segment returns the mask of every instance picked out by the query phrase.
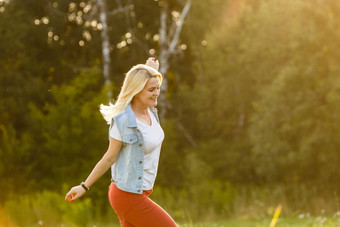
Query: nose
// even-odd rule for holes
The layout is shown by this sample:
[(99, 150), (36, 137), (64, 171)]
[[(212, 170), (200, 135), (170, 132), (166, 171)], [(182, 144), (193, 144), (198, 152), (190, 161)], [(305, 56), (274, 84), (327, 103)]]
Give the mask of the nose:
[(155, 89), (154, 94), (155, 96), (159, 96), (160, 92), (160, 89)]

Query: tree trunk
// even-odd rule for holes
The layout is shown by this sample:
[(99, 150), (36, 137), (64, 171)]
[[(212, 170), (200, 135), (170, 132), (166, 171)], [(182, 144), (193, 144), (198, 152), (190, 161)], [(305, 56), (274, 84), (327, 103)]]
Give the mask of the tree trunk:
[[(170, 67), (170, 63), (169, 61), (170, 57), (176, 53), (176, 48), (178, 44), (179, 38), (185, 18), (188, 13), (191, 6), (191, 0), (187, 0), (187, 1), (181, 13), (180, 17), (178, 21), (173, 21), (175, 24), (175, 31), (173, 36), (171, 38), (170, 32), (168, 32), (167, 23), (168, 13), (168, 4), (165, 0), (161, 9), (160, 18), (160, 27), (159, 31), (160, 37), (160, 55), (159, 60), (160, 64), (160, 68), (159, 70), (161, 74), (165, 76), (168, 71)], [(160, 118), (163, 119), (165, 118), (167, 111), (171, 106), (169, 101), (166, 96), (168, 88), (168, 81), (166, 77), (164, 77), (163, 82), (161, 88), (161, 93), (159, 99)]]
[[(111, 85), (110, 72), (110, 66), (111, 62), (109, 45), (110, 43), (108, 30), (107, 19), (107, 13), (106, 4), (105, 0), (97, 0), (98, 5), (99, 9), (99, 16), (100, 22), (102, 25), (101, 35), (102, 41), (102, 58), (103, 70), (103, 74), (105, 81), (105, 86), (108, 87)], [(107, 95), (110, 100), (112, 96), (112, 93), (109, 88), (108, 90), (108, 94)]]

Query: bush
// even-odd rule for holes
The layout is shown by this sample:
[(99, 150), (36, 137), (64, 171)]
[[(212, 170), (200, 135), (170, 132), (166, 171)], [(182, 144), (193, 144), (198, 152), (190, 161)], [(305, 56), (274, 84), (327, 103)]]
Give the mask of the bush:
[(20, 226), (36, 226), (40, 225), (49, 226), (56, 226), (61, 224), (65, 224), (68, 226), (86, 226), (88, 223), (93, 222), (93, 214), (94, 212), (91, 200), (92, 199), (86, 198), (76, 201), (71, 204), (65, 201), (62, 195), (55, 192), (45, 191), (29, 195), (13, 196), (11, 200), (5, 202), (4, 207), (5, 212), (8, 213), (9, 219), (12, 220)]

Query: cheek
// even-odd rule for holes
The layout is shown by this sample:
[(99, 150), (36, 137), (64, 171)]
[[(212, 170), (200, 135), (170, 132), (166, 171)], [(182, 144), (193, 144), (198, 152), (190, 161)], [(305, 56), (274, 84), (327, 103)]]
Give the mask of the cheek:
[(141, 93), (141, 99), (147, 99), (151, 97), (152, 96), (152, 92), (146, 91), (145, 91)]

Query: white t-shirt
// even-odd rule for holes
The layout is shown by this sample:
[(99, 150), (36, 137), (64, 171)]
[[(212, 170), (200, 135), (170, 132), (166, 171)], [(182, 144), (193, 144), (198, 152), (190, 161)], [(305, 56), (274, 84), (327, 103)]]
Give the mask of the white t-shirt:
[[(149, 108), (148, 111), (152, 122), (150, 126), (142, 122), (137, 119), (137, 126), (143, 135), (145, 151), (144, 152), (144, 163), (143, 184), (143, 190), (148, 190), (152, 189), (156, 178), (158, 166), (161, 147), (164, 137), (164, 133), (162, 129), (154, 115)], [(110, 129), (110, 137), (114, 138), (114, 139), (122, 141), (122, 138), (115, 122)]]

